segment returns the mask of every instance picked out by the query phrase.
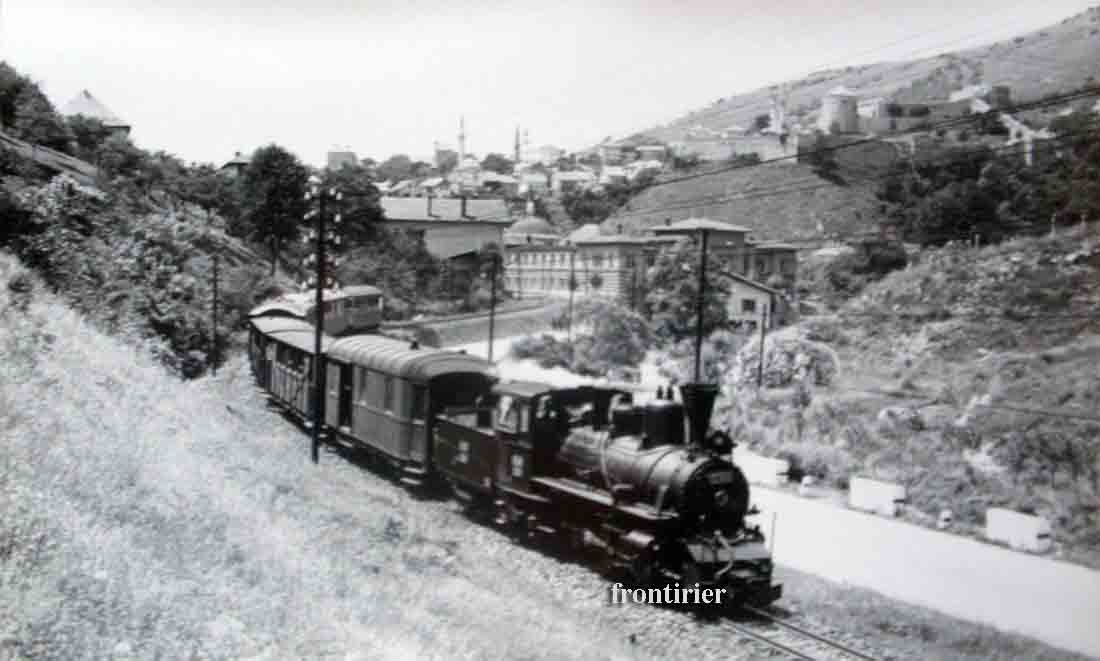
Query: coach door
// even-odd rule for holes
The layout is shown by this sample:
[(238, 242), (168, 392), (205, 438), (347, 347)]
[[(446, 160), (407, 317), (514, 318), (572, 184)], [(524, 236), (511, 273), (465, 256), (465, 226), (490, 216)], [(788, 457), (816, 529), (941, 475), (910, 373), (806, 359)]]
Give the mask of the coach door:
[(352, 426), (353, 394), (353, 366), (348, 364), (340, 364), (338, 416), (338, 423), (340, 427), (351, 429)]

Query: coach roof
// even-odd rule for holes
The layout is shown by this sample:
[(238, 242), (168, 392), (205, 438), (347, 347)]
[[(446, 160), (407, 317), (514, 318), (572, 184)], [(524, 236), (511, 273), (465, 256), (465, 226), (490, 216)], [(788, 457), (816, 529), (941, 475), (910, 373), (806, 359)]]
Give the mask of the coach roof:
[(425, 382), (443, 374), (454, 373), (487, 372), (491, 364), (485, 359), (456, 352), (433, 348), (414, 348), (410, 342), (374, 335), (358, 335), (334, 340), (326, 352), (330, 358), (392, 375), (408, 378), (416, 381)]
[[(274, 340), (284, 343), (312, 354), (315, 346), (315, 333), (313, 324), (291, 317), (261, 317), (251, 319), (252, 325), (263, 334)], [(328, 335), (322, 335), (322, 350), (323, 352), (332, 341)]]

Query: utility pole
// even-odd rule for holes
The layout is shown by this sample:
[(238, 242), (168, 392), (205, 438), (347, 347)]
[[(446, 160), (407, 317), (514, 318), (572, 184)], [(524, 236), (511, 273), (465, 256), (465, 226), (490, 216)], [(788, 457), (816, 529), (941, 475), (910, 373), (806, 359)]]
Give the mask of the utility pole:
[(706, 282), (708, 231), (704, 228), (701, 232), (700, 264), (696, 305), (697, 311), (696, 332), (694, 378), (694, 383), (701, 383), (701, 350), (703, 331), (704, 293)]
[(760, 347), (758, 369), (758, 388), (762, 387), (763, 378), (764, 356), (764, 351), (767, 325), (768, 321), (768, 314), (766, 305), (761, 311), (760, 342)]
[(570, 272), (568, 284), (569, 290), (568, 321), (568, 327), (567, 331), (568, 343), (572, 346), (572, 329), (573, 317), (574, 293), (576, 288), (575, 273), (575, 247), (571, 250), (570, 257)]
[[(312, 428), (311, 457), (314, 464), (319, 463), (319, 450), (321, 439), (321, 431), (324, 421), (323, 413), (324, 403), (324, 374), (321, 369), (322, 343), (324, 331), (324, 290), (326, 286), (335, 286), (335, 280), (327, 275), (327, 269), (330, 265), (326, 252), (327, 244), (330, 239), (326, 234), (327, 202), (340, 202), (343, 195), (334, 188), (327, 190), (323, 189), (320, 178), (315, 175), (310, 178), (310, 187), (306, 195), (307, 200), (317, 202), (317, 208), (306, 213), (306, 221), (316, 217), (315, 254), (306, 258), (307, 263), (314, 262), (315, 274), (305, 285), (314, 287), (315, 295), (314, 303), (315, 313), (314, 352), (312, 366), (313, 391), (312, 396)], [(334, 217), (334, 223), (338, 224), (342, 221), (338, 212)], [(334, 236), (333, 241), (339, 244), (339, 238)], [(335, 259), (331, 266), (336, 267)]]
[(213, 269), (212, 308), (211, 312), (212, 316), (212, 333), (211, 337), (212, 351), (212, 360), (211, 367), (212, 375), (216, 376), (219, 353), (218, 350), (218, 302), (219, 260), (219, 256), (216, 251), (213, 255)]
[(491, 256), (492, 259), (490, 268), (491, 282), (491, 294), (489, 324), (488, 361), (492, 364), (493, 358), (495, 327), (495, 312), (497, 288), (498, 266), (498, 253), (494, 251)]

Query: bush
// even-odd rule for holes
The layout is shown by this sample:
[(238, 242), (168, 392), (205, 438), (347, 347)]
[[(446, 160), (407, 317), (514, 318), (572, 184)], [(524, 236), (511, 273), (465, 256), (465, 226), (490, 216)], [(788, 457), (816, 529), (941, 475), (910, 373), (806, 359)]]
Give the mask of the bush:
[(542, 368), (563, 367), (569, 369), (573, 363), (573, 346), (559, 340), (548, 334), (537, 336), (524, 337), (512, 343), (510, 353), (512, 357), (518, 360), (534, 359)]

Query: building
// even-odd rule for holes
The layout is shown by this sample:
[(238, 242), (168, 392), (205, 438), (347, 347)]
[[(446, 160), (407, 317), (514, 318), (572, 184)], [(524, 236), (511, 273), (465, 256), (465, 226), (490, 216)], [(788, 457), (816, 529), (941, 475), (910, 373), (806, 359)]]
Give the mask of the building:
[(235, 178), (242, 175), (249, 164), (251, 157), (244, 155), (238, 151), (233, 158), (220, 167), (219, 172), (229, 177)]
[(819, 117), (818, 128), (826, 133), (854, 133), (860, 130), (858, 118), (858, 94), (840, 85), (832, 90), (823, 98), (821, 113)]
[(112, 136), (127, 137), (131, 130), (131, 125), (111, 111), (88, 91), (85, 89), (61, 108), (60, 114), (67, 116), (75, 116), (80, 115), (92, 119), (98, 120)]
[(780, 326), (792, 320), (793, 310), (782, 293), (759, 282), (736, 274), (730, 274), (727, 278), (728, 295), (726, 307), (730, 321), (738, 328), (757, 328), (761, 319), (767, 319), (769, 329)]
[(557, 164), (560, 159), (564, 156), (565, 151), (558, 147), (551, 145), (543, 145), (535, 150), (534, 156), (536, 161), (547, 166), (552, 166)]
[(333, 150), (326, 153), (326, 164), (329, 169), (339, 169), (345, 166), (355, 167), (359, 163), (355, 152), (348, 150)]
[(643, 145), (636, 148), (639, 160), (664, 162), (666, 160), (668, 149), (663, 145)]
[(504, 197), (513, 197), (519, 194), (519, 180), (512, 176), (487, 170), (482, 170), (479, 175), (478, 180), (480, 189), (485, 193), (497, 195)]
[(519, 175), (519, 185), (518, 190), (519, 194), (525, 194), (529, 193), (538, 195), (549, 191), (550, 180), (548, 175), (542, 172), (529, 170)]
[[(505, 268), (505, 285), (517, 296), (569, 297), (571, 291), (577, 297), (597, 297), (617, 301), (635, 309), (644, 300), (646, 269), (654, 264), (660, 249), (685, 237), (697, 237), (702, 230), (708, 231), (708, 253), (730, 256), (735, 271), (727, 274), (730, 294), (728, 306), (732, 320), (755, 327), (763, 313), (768, 314), (769, 326), (789, 322), (791, 312), (783, 291), (764, 282), (782, 274), (784, 289), (793, 287), (796, 275), (796, 249), (792, 246), (774, 243), (756, 243), (747, 240), (748, 228), (709, 219), (695, 218), (655, 229), (652, 236), (604, 235), (596, 224), (585, 225), (564, 238), (536, 232), (548, 230), (549, 224), (539, 219), (524, 220), (512, 227), (506, 236), (508, 246)], [(520, 225), (532, 234), (515, 234)]]
[(545, 296), (568, 298), (572, 281), (574, 295), (583, 298), (595, 297), (615, 300), (632, 307), (639, 305), (643, 291), (646, 264), (644, 254), (647, 239), (622, 235), (600, 235), (596, 232), (574, 233), (571, 238), (551, 244), (528, 243), (509, 248), (505, 264), (505, 283), (509, 290), (518, 297)]
[(513, 222), (506, 203), (502, 200), (484, 199), (385, 196), (379, 199), (385, 216), (384, 226), (390, 229), (402, 230), (422, 240), (428, 252), (440, 259), (449, 260), (453, 269), (460, 271), (476, 267), (475, 254), (491, 242), (502, 246), (504, 232)]
[(552, 174), (551, 191), (556, 195), (585, 190), (595, 185), (597, 180), (596, 175), (589, 171), (581, 170), (575, 171), (557, 171)]
[(627, 172), (623, 166), (611, 165), (605, 165), (601, 168), (598, 183), (602, 185), (627, 183), (628, 179)]

